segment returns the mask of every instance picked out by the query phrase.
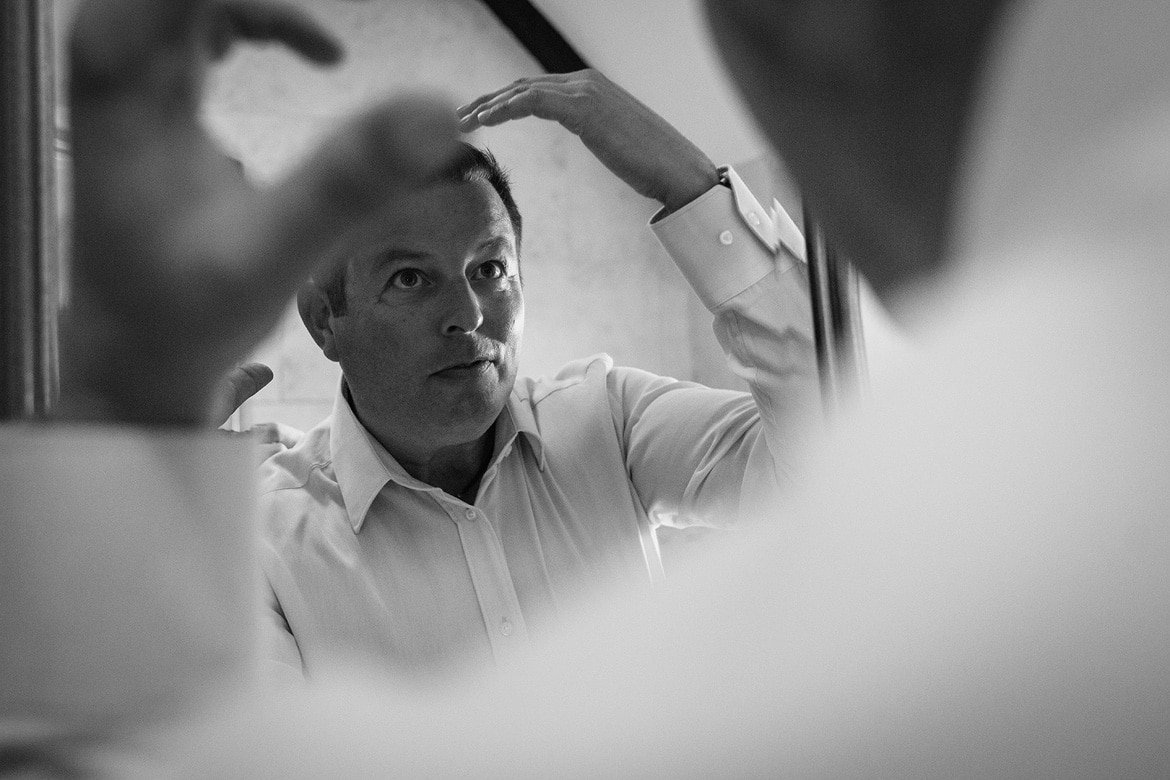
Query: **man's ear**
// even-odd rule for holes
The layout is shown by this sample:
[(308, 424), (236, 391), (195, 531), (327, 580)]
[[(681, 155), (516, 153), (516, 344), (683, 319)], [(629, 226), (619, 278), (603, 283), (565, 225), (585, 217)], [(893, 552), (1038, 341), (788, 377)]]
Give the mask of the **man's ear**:
[(311, 336), (327, 358), (335, 362), (338, 361), (332, 314), (325, 292), (311, 280), (303, 283), (297, 291), (297, 307), (303, 323)]

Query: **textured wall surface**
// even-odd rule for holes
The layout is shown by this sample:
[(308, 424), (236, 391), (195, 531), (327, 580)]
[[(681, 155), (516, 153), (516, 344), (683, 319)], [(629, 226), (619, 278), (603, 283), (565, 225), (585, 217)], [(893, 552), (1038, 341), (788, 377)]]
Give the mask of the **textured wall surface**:
[[(522, 260), (526, 283), (527, 323), (520, 370), (532, 376), (555, 372), (565, 361), (602, 351), (612, 354), (617, 362), (683, 378), (728, 381), (716, 349), (713, 367), (710, 320), (646, 226), (657, 205), (635, 194), (603, 168), (574, 137), (557, 126), (534, 119), (478, 132), (471, 140), (490, 148), (512, 173), (516, 196), (526, 220)], [(342, 67), (326, 70), (311, 67), (279, 49), (242, 49), (212, 74), (206, 122), (259, 183), (276, 180), (298, 162), (343, 116), (388, 94), (426, 87), (447, 94), (457, 105), (521, 76), (539, 72), (536, 63), (484, 7), (474, 0), (372, 0), (360, 4), (338, 0), (299, 1), (346, 42), (348, 57)], [(338, 374), (336, 366), (322, 357), (291, 309), (288, 317), (256, 355), (275, 369), (276, 381), (241, 410), (240, 425), (275, 419), (305, 428), (327, 414)]]

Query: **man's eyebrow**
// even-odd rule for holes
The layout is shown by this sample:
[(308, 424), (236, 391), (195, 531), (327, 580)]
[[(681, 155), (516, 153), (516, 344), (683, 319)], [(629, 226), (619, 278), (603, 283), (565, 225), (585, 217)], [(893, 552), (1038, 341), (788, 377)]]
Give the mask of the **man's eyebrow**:
[(498, 249), (511, 248), (513, 242), (506, 236), (497, 236), (485, 240), (477, 246), (477, 252), (481, 253), (485, 251)]
[(428, 259), (431, 255), (424, 251), (392, 247), (388, 247), (375, 251), (372, 255), (376, 269), (394, 262), (405, 261), (419, 261)]

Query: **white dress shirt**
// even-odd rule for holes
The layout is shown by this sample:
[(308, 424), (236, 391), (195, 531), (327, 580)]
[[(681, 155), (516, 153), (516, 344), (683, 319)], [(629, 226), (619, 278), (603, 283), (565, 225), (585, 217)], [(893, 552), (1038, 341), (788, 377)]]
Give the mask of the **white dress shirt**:
[(262, 562), (271, 589), (272, 655), (283, 667), (310, 672), (347, 654), (377, 658), (389, 669), (413, 675), (511, 661), (525, 654), (587, 587), (645, 585), (662, 578), (655, 525), (729, 525), (777, 493), (777, 482), (788, 482), (802, 447), (803, 423), (817, 410), (818, 390), (805, 266), (780, 238), (799, 234), (789, 219), (781, 229), (730, 170), (727, 185), (714, 187), (687, 206), (653, 223), (653, 229), (714, 316), (717, 337), (752, 394), (709, 388), (614, 365), (604, 354), (571, 363), (550, 379), (519, 378), (494, 430), (494, 452), (472, 505), (411, 477), (356, 419), (341, 385), (332, 415), (294, 447), (271, 458), (262, 469)]

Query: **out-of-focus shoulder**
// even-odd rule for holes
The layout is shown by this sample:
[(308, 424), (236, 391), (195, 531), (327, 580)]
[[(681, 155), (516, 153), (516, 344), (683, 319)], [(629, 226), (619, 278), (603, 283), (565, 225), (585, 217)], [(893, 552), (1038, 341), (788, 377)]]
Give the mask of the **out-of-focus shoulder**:
[(515, 383), (513, 394), (516, 400), (534, 405), (553, 394), (594, 382), (604, 383), (606, 375), (614, 369), (613, 359), (607, 354), (600, 353), (569, 362), (560, 368), (553, 377), (519, 378)]
[(268, 458), (259, 466), (257, 473), (257, 484), (262, 495), (268, 495), (280, 491), (304, 487), (308, 482), (314, 470), (329, 466), (331, 462), (330, 435), (331, 428), (328, 418), (306, 433), (295, 446), (281, 450)]

